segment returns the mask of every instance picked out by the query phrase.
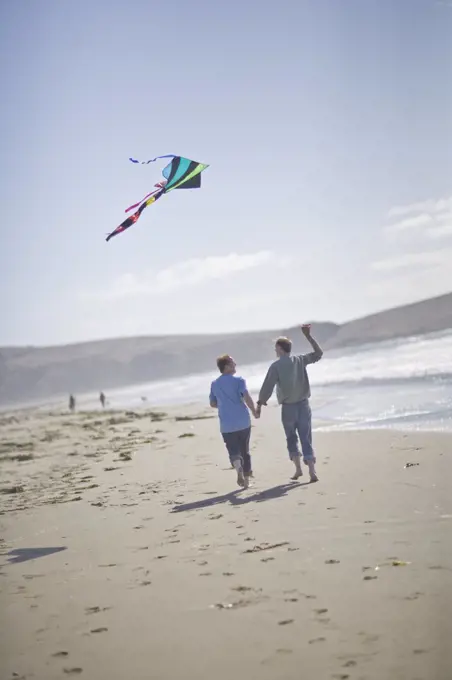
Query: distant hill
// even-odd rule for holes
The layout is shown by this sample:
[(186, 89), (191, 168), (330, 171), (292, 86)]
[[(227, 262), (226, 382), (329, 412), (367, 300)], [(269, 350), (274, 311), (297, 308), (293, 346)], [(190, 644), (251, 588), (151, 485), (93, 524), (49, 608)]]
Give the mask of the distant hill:
[[(298, 328), (220, 335), (155, 336), (115, 339), (52, 347), (0, 347), (0, 404), (4, 405), (76, 393), (103, 390), (186, 375), (215, 369), (215, 357), (228, 351), (241, 364), (270, 360), (274, 357), (272, 341), (280, 334), (289, 335), (294, 341), (294, 351), (304, 351), (308, 347)], [(325, 349), (332, 349), (452, 328), (452, 293), (447, 295), (376, 314), (341, 325), (327, 322), (313, 322), (313, 332)]]
[(391, 309), (351, 321), (341, 326), (326, 345), (326, 347), (337, 348), (353, 345), (375, 342), (401, 337), (407, 337), (413, 335), (418, 335), (452, 328), (452, 292), (442, 296)]

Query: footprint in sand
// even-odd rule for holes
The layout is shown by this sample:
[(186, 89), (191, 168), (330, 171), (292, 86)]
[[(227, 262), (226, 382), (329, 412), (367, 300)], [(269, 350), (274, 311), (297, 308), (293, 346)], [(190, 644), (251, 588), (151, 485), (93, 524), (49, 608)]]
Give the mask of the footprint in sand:
[(110, 607), (104, 607), (102, 608), (98, 606), (93, 606), (95, 607), (91, 607), (85, 608), (85, 614), (89, 615), (107, 611), (108, 610), (112, 608)]
[(108, 628), (104, 627), (98, 627), (100, 628), (92, 629), (90, 632), (94, 634), (106, 632), (108, 631)]
[(340, 562), (339, 560), (331, 559), (325, 561), (325, 564), (331, 565), (334, 564), (339, 564)]
[(64, 668), (63, 671), (65, 674), (72, 675), (81, 674), (83, 671), (83, 669), (79, 667), (74, 667), (76, 668)]
[(357, 664), (357, 662), (353, 660), (349, 660), (344, 664), (343, 665), (344, 668), (355, 667)]
[(65, 651), (60, 651), (53, 654), (52, 655), (53, 658), (63, 658), (68, 656), (69, 654), (69, 652)]
[(404, 597), (403, 599), (409, 601), (417, 600), (423, 593), (421, 592), (416, 592), (414, 593)]
[(288, 625), (294, 623), (294, 619), (287, 619), (285, 620), (280, 621), (279, 620), (278, 625), (284, 626), (282, 625)]
[(234, 573), (230, 572), (223, 572), (222, 576), (229, 577), (234, 576)]
[(316, 638), (309, 640), (309, 644), (316, 644), (321, 642), (325, 642), (326, 640), (327, 639), (323, 637), (320, 637)]
[(324, 608), (320, 609), (316, 609), (314, 610), (316, 614), (320, 615), (324, 614), (328, 612), (328, 609)]

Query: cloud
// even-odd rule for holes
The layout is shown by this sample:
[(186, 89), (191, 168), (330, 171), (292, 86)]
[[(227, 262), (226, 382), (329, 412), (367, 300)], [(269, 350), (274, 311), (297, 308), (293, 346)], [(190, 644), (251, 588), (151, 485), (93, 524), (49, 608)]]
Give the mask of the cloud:
[(209, 256), (202, 258), (194, 258), (174, 264), (156, 272), (148, 271), (141, 274), (127, 273), (120, 277), (106, 289), (93, 292), (87, 291), (81, 297), (108, 300), (116, 300), (140, 296), (161, 296), (177, 290), (198, 286), (238, 275), (249, 270), (264, 266), (285, 266), (288, 262), (288, 258), (283, 258), (270, 251), (260, 251), (253, 253), (244, 254), (232, 253), (221, 256)]
[(436, 200), (430, 199), (425, 201), (403, 206), (392, 207), (388, 214), (388, 217), (403, 217), (405, 218), (388, 224), (384, 227), (384, 231), (391, 241), (399, 239), (419, 239), (424, 240), (446, 238), (452, 235), (452, 228), (448, 225), (452, 225), (452, 197)]
[(421, 213), (421, 214), (411, 217), (405, 219), (387, 226), (386, 230), (391, 233), (402, 232), (408, 230), (424, 227), (431, 224), (435, 220), (432, 216), (426, 213)]
[(437, 295), (452, 289), (452, 269), (450, 265), (452, 258), (452, 248), (449, 244), (441, 248), (435, 245), (440, 239), (444, 240), (452, 237), (452, 197), (435, 200), (431, 199), (407, 205), (395, 206), (388, 213), (388, 222), (383, 226), (382, 233), (387, 244), (388, 256), (382, 256), (371, 264), (372, 279), (370, 283), (369, 294), (384, 299), (390, 294), (395, 304), (404, 304), (409, 298), (413, 290), (422, 291), (425, 297)]
[(428, 234), (432, 239), (441, 238), (452, 236), (452, 216), (450, 219), (450, 223), (436, 226), (429, 230)]
[(420, 213), (424, 212), (429, 213), (437, 213), (452, 209), (452, 197), (437, 200), (431, 199), (406, 205), (396, 206), (392, 207), (388, 212), (387, 218), (398, 217), (415, 213)]
[(412, 268), (427, 268), (445, 265), (451, 261), (452, 255), (452, 248), (447, 249), (442, 249), (424, 252), (414, 252), (401, 254), (400, 256), (392, 257), (374, 262), (371, 267), (374, 271), (381, 272), (391, 272), (403, 269)]

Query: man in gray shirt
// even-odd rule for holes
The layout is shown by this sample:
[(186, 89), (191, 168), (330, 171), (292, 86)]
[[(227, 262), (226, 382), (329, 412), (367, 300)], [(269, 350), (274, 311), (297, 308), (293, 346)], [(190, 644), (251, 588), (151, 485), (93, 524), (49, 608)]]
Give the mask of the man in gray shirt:
[(282, 421), (286, 436), (289, 455), (295, 466), (295, 473), (292, 479), (297, 479), (302, 476), (301, 459), (298, 438), (300, 439), (304, 463), (308, 466), (311, 482), (318, 482), (315, 466), (316, 461), (312, 445), (311, 412), (309, 401), (311, 394), (309, 381), (306, 366), (319, 361), (323, 355), (323, 351), (311, 335), (310, 325), (303, 325), (301, 329), (304, 335), (314, 350), (307, 354), (291, 356), (292, 343), (288, 338), (282, 337), (276, 341), (275, 349), (278, 359), (270, 366), (260, 391), (257, 405), (260, 416), (261, 406), (266, 405), (276, 385), (278, 402), (282, 407), (281, 411)]

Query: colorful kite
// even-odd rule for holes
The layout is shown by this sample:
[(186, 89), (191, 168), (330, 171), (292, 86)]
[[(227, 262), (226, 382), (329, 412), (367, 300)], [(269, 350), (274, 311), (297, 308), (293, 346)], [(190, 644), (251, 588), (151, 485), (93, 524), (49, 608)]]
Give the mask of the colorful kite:
[(174, 189), (189, 189), (200, 188), (201, 184), (201, 172), (210, 166), (179, 156), (165, 155), (143, 162), (130, 158), (129, 160), (136, 164), (148, 164), (163, 158), (172, 158), (171, 162), (163, 169), (162, 173), (165, 179), (154, 185), (156, 189), (148, 194), (140, 201), (129, 207), (125, 212), (138, 208), (133, 214), (124, 221), (112, 232), (106, 238), (107, 243), (114, 236), (124, 231), (137, 222), (144, 209), (156, 201), (163, 195)]

